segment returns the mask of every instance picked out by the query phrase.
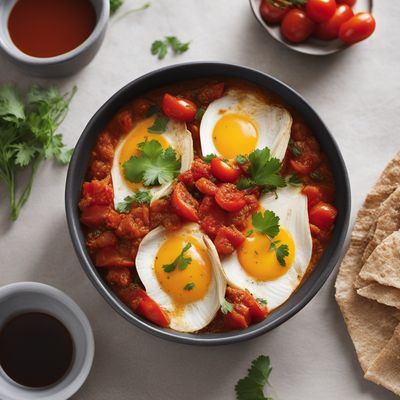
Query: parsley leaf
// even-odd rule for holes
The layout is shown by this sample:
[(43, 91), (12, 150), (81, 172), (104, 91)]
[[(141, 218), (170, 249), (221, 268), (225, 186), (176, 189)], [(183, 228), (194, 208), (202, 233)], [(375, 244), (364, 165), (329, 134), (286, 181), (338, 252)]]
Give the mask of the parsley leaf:
[(279, 223), (280, 219), (273, 211), (267, 210), (263, 214), (260, 212), (253, 214), (252, 219), (252, 223), (255, 229), (265, 234), (271, 238), (274, 238), (280, 232), (280, 227)]
[(297, 158), (301, 156), (303, 152), (296, 144), (292, 139), (290, 139), (289, 144), (289, 146), (294, 156)]
[(139, 143), (137, 147), (141, 152), (141, 154), (137, 156), (132, 156), (128, 161), (124, 162), (123, 166), (125, 177), (131, 182), (142, 182), (146, 186), (152, 186), (170, 182), (179, 175), (181, 164), (176, 158), (176, 151), (170, 147), (164, 150), (159, 142), (155, 140), (148, 141)]
[(286, 266), (285, 257), (289, 256), (289, 250), (288, 245), (284, 244), (278, 246), (279, 242), (280, 243), (279, 239), (278, 241), (271, 242), (269, 250), (271, 251), (271, 250), (276, 252), (276, 257), (278, 261), (281, 266)]
[(221, 304), (221, 311), (223, 314), (227, 314), (232, 311), (233, 311), (233, 304), (227, 301), (227, 300), (223, 300), (225, 301)]
[(262, 355), (253, 361), (246, 377), (239, 380), (235, 387), (236, 395), (236, 400), (273, 400), (269, 397), (265, 397), (263, 390), (265, 385), (269, 383), (269, 377), (271, 373), (272, 369), (270, 362), (270, 358), (266, 356)]
[(172, 263), (163, 265), (163, 270), (166, 272), (172, 272), (177, 268), (182, 271), (186, 269), (188, 265), (192, 262), (192, 258), (188, 257), (184, 257), (184, 254), (190, 249), (192, 245), (188, 242), (184, 247), (181, 252)]
[(211, 163), (212, 159), (219, 157), (216, 154), (212, 153), (210, 154), (209, 154), (203, 157), (203, 159), (206, 163), (210, 164), (208, 163)]
[(132, 207), (133, 204), (150, 204), (152, 197), (151, 193), (149, 191), (143, 190), (138, 190), (140, 191), (134, 193), (133, 195), (125, 197), (123, 202), (118, 203), (116, 207), (116, 210), (120, 213), (128, 213)]
[(241, 165), (242, 165), (248, 161), (247, 157), (243, 155), (237, 155), (235, 159), (238, 164)]
[(296, 174), (291, 174), (287, 179), (287, 183), (293, 186), (299, 186), (303, 184)]
[(187, 291), (191, 291), (195, 286), (195, 283), (191, 282), (189, 283), (187, 283), (184, 287), (183, 289)]
[(166, 130), (169, 120), (169, 119), (163, 116), (159, 115), (160, 116), (157, 116), (152, 126), (148, 128), (148, 132), (151, 133), (164, 133)]
[(152, 43), (151, 48), (151, 55), (157, 55), (160, 60), (165, 58), (168, 52), (168, 48), (171, 48), (175, 54), (180, 54), (187, 51), (189, 48), (190, 42), (182, 43), (177, 37), (173, 36), (167, 36), (162, 40), (156, 40)]

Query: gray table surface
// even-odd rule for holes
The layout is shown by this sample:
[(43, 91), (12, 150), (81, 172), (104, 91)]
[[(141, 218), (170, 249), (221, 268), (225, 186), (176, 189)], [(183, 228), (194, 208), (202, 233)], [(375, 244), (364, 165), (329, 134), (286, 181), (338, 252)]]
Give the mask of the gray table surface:
[[(388, 400), (396, 398), (393, 394), (364, 380), (344, 324), (334, 299), (334, 273), (312, 302), (293, 318), (272, 332), (246, 343), (216, 348), (197, 348), (167, 342), (151, 336), (132, 326), (114, 312), (95, 290), (82, 271), (69, 239), (65, 218), (63, 197), (66, 169), (47, 163), (40, 168), (30, 200), (16, 223), (8, 223), (7, 200), (4, 187), (0, 186), (0, 284), (31, 280), (51, 284), (69, 294), (85, 311), (93, 327), (96, 343), (96, 354), (91, 374), (81, 390), (74, 396), (73, 400), (148, 399), (213, 399), (226, 400), (234, 398), (234, 385), (244, 374), (251, 361), (260, 354), (270, 354), (274, 368), (271, 379), (275, 400), (319, 399)], [(338, 142), (349, 170), (353, 197), (352, 218), (378, 175), (388, 161), (400, 148), (400, 47), (399, 0), (381, 0), (376, 3), (377, 31), (370, 40), (341, 53), (323, 58), (316, 58), (295, 53), (285, 48), (266, 35), (253, 16), (246, 0), (171, 0), (154, 2), (148, 10), (111, 22), (104, 45), (93, 63), (80, 73), (70, 78), (52, 82), (66, 90), (76, 83), (79, 89), (62, 130), (69, 145), (74, 145), (89, 118), (116, 90), (131, 80), (153, 69), (183, 61), (210, 60), (238, 63), (264, 71), (282, 80), (300, 92), (323, 118)], [(167, 56), (162, 62), (150, 55), (149, 47), (153, 40), (175, 33), (181, 40), (192, 40), (190, 51), (179, 57)], [(5, 62), (0, 59), (0, 83), (14, 81), (23, 89), (34, 83), (50, 83), (21, 75)], [(123, 9), (141, 5), (140, 0), (127, 0)]]

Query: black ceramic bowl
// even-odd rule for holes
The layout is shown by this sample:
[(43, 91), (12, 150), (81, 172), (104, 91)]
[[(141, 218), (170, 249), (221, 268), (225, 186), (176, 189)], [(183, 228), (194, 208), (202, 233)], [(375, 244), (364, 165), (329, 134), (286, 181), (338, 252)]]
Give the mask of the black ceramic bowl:
[[(316, 113), (299, 94), (281, 82), (261, 72), (236, 65), (217, 63), (187, 63), (164, 68), (138, 78), (121, 89), (102, 106), (88, 123), (77, 144), (68, 171), (65, 196), (67, 220), (73, 244), (84, 270), (98, 291), (117, 312), (137, 327), (162, 338), (186, 344), (209, 345), (216, 345), (234, 343), (250, 339), (274, 329), (302, 309), (315, 295), (322, 286), (334, 268), (341, 254), (349, 222), (350, 202), (350, 191), (347, 173), (341, 154), (335, 141), (324, 124)], [(315, 269), (305, 282), (292, 297), (263, 321), (242, 331), (235, 331), (219, 334), (187, 334), (159, 327), (136, 315), (116, 297), (101, 278), (91, 260), (85, 245), (84, 234), (79, 219), (78, 203), (80, 198), (82, 185), (90, 158), (90, 152), (102, 130), (120, 108), (130, 101), (152, 89), (180, 81), (214, 76), (239, 78), (249, 81), (278, 95), (289, 105), (300, 113), (315, 135), (331, 163), (337, 187), (337, 197), (336, 204), (338, 215), (332, 239)]]

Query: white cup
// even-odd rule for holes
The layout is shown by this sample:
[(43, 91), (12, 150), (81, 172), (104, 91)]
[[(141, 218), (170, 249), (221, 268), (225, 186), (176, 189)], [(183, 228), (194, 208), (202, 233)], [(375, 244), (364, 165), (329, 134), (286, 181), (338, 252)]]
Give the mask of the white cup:
[(0, 329), (11, 318), (16, 315), (28, 312), (42, 312), (52, 316), (62, 322), (70, 333), (74, 344), (74, 354), (72, 364), (67, 373), (60, 381), (48, 387), (40, 388), (32, 388), (20, 385), (11, 379), (0, 366), (0, 400), (65, 400), (72, 396), (82, 385), (86, 379), (92, 366), (94, 354), (94, 340), (91, 327), (87, 318), (78, 305), (69, 297), (58, 289), (44, 284), (32, 282), (21, 282), (8, 285), (0, 288)]

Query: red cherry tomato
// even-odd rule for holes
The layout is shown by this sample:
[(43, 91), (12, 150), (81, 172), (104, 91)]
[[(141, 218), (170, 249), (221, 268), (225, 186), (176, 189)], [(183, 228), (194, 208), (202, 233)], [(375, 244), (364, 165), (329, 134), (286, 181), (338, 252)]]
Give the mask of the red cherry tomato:
[(171, 202), (172, 206), (177, 214), (187, 220), (198, 223), (199, 219), (197, 210), (199, 205), (198, 203), (187, 190), (183, 183), (178, 182), (172, 194), (171, 198)]
[(285, 14), (288, 12), (289, 8), (286, 6), (281, 5), (283, 6), (278, 7), (273, 4), (272, 4), (271, 0), (262, 0), (261, 4), (260, 5), (260, 12), (262, 17), (264, 21), (270, 24), (276, 24), (281, 22)]
[(298, 43), (303, 41), (307, 39), (312, 33), (315, 27), (315, 23), (306, 15), (305, 11), (298, 9), (290, 9), (284, 17), (280, 27), (282, 35), (289, 41), (294, 43)]
[(352, 7), (356, 4), (357, 0), (339, 0), (339, 3), (347, 4), (348, 6)]
[(179, 121), (190, 122), (194, 120), (197, 111), (197, 107), (192, 101), (181, 98), (176, 97), (166, 93), (163, 98), (162, 103), (162, 109), (165, 115), (168, 117)]
[(232, 183), (236, 181), (239, 177), (242, 171), (238, 168), (230, 165), (226, 162), (218, 158), (213, 158), (211, 162), (211, 172), (213, 176), (221, 181), (226, 182)]
[(206, 195), (213, 196), (214, 196), (216, 192), (218, 189), (217, 185), (210, 180), (204, 177), (199, 178), (195, 183), (196, 188), (202, 193)]
[(347, 21), (343, 23), (339, 30), (339, 38), (345, 43), (350, 45), (356, 43), (365, 39), (369, 37), (375, 31), (376, 23), (374, 17), (370, 13), (362, 12), (355, 15)]
[(327, 230), (331, 228), (336, 218), (337, 212), (336, 208), (328, 203), (320, 202), (311, 209), (309, 213), (309, 222), (314, 225), (323, 230)]
[(225, 183), (220, 186), (217, 191), (215, 195), (215, 200), (220, 207), (225, 210), (231, 212), (238, 211), (242, 209), (246, 204), (245, 193), (238, 190), (235, 185), (229, 183)]
[(314, 35), (318, 38), (324, 40), (331, 40), (337, 38), (339, 33), (339, 30), (342, 24), (351, 18), (354, 14), (352, 10), (348, 5), (344, 4), (339, 4), (333, 16), (329, 20), (318, 25), (315, 30)]
[(334, 15), (336, 8), (336, 0), (307, 0), (306, 7), (306, 12), (309, 18), (315, 22), (320, 23), (324, 22), (330, 19)]

